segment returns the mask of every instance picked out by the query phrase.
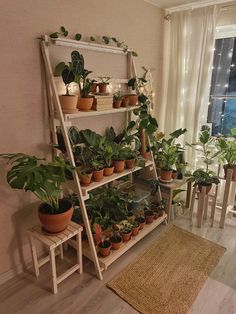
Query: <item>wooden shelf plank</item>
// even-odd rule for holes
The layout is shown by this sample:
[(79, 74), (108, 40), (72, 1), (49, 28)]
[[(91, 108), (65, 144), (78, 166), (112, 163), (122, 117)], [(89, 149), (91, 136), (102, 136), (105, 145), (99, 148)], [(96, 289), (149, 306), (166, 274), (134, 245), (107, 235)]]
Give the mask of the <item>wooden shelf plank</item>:
[[(138, 166), (132, 169), (127, 169), (120, 173), (114, 173), (113, 175), (106, 177), (104, 177), (102, 181), (98, 182), (92, 182), (89, 186), (85, 187), (81, 186), (82, 192), (84, 199), (85, 200), (89, 198), (88, 192), (93, 190), (99, 187), (118, 179), (128, 175), (132, 173), (142, 169), (143, 168)], [(73, 180), (69, 181), (67, 181), (66, 184), (63, 185), (65, 188), (70, 189), (76, 193), (78, 193), (76, 189), (76, 187)], [(147, 160), (144, 167), (146, 167), (153, 166), (153, 162), (151, 160)]]
[[(137, 236), (132, 236), (129, 242), (123, 242), (121, 248), (118, 250), (111, 250), (111, 253), (106, 257), (102, 257), (98, 256), (99, 260), (100, 266), (105, 270), (116, 260), (120, 257), (133, 246), (147, 235), (167, 219), (167, 214), (165, 214), (161, 217), (160, 217), (152, 223), (144, 226), (144, 228), (139, 232)], [(92, 260), (92, 259), (89, 246), (87, 241), (83, 241), (83, 255), (87, 257), (88, 259)], [(75, 245), (74, 241), (72, 239), (69, 244), (74, 247)]]
[[(53, 43), (58, 46), (70, 47), (96, 51), (101, 52), (105, 52), (117, 54), (122, 54), (124, 55), (128, 53), (126, 52), (124, 52), (123, 49), (118, 47), (101, 44), (89, 42), (80, 41), (72, 40), (74, 39), (60, 38), (54, 39), (50, 38)], [(128, 52), (130, 52), (129, 49)]]
[(132, 107), (122, 108), (106, 110), (102, 111), (95, 111), (93, 110), (85, 112), (81, 111), (78, 111), (78, 113), (70, 114), (64, 114), (64, 117), (65, 121), (81, 118), (94, 116), (110, 114), (118, 113), (129, 112), (134, 110), (140, 107), (138, 106), (134, 106)]

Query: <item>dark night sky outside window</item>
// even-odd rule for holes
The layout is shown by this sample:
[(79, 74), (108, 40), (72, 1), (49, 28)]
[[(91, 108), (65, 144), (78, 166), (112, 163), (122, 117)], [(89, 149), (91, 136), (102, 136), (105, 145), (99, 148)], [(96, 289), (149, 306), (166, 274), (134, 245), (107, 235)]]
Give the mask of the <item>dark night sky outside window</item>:
[(211, 86), (207, 122), (212, 124), (212, 135), (216, 136), (220, 134), (224, 134), (225, 135), (229, 133), (230, 129), (236, 127), (236, 38), (224, 38), (222, 39), (217, 39), (215, 45), (214, 59), (213, 64)]

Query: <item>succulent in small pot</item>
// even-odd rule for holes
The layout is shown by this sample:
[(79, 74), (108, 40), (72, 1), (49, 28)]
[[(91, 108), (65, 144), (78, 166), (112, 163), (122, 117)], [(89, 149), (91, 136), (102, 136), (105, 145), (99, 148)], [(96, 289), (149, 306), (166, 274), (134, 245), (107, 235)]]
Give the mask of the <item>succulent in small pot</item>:
[(118, 92), (114, 93), (113, 98), (113, 108), (116, 108), (117, 109), (121, 107), (121, 103), (122, 103), (123, 96), (121, 92), (122, 91), (116, 91)]
[(122, 237), (123, 241), (124, 242), (128, 242), (130, 240), (132, 233), (132, 229), (129, 227), (124, 227), (121, 232)]
[(111, 78), (109, 77), (99, 77), (100, 81), (98, 84), (99, 89), (99, 93), (103, 94), (107, 93), (107, 87), (109, 84), (109, 82)]
[(53, 162), (46, 163), (44, 159), (38, 158), (34, 156), (19, 153), (17, 154), (1, 154), (0, 156), (8, 160), (8, 164), (12, 165), (12, 167), (7, 174), (7, 183), (14, 189), (20, 189), (33, 192), (34, 195), (42, 201), (42, 203), (39, 207), (38, 212), (39, 218), (45, 231), (51, 233), (58, 233), (63, 231), (71, 220), (73, 209), (71, 202), (64, 199), (60, 199), (61, 193), (61, 186), (66, 180), (65, 170), (74, 170), (75, 168), (67, 164), (63, 159), (56, 157)]
[(140, 225), (138, 221), (133, 221), (132, 226), (132, 235), (135, 236), (139, 233), (140, 227)]
[(122, 238), (118, 232), (114, 232), (114, 234), (110, 237), (110, 241), (112, 245), (112, 249), (117, 250), (121, 247), (122, 243)]
[(137, 216), (136, 221), (138, 221), (140, 225), (140, 230), (142, 230), (144, 228), (145, 224), (145, 218), (141, 216), (139, 217), (138, 218)]
[(151, 224), (153, 222), (154, 218), (154, 214), (153, 210), (146, 210), (145, 213), (145, 218), (146, 224)]
[(105, 257), (109, 255), (111, 250), (112, 245), (110, 241), (108, 240), (103, 240), (105, 241), (101, 241), (98, 245), (99, 253), (102, 257)]

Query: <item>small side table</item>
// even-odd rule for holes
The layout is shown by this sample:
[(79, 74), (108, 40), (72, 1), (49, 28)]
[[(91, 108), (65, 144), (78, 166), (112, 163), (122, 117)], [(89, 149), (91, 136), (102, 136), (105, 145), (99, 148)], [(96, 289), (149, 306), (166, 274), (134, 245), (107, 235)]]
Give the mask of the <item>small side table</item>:
[[(35, 226), (29, 230), (29, 234), (31, 251), (35, 276), (38, 277), (39, 275), (39, 268), (43, 265), (49, 261), (51, 265), (52, 279), (52, 290), (55, 295), (57, 292), (57, 285), (65, 279), (70, 275), (76, 271), (81, 275), (83, 271), (82, 260), (82, 244), (81, 235), (83, 228), (79, 225), (71, 221), (67, 228), (62, 232), (53, 236), (43, 232), (41, 225)], [(60, 259), (63, 259), (63, 244), (66, 244), (66, 241), (75, 236), (76, 237), (77, 249), (77, 263), (65, 272), (59, 276), (57, 276), (56, 269), (55, 257), (58, 253), (55, 249), (59, 248)], [(36, 239), (46, 246), (49, 251), (49, 255), (46, 257), (39, 260), (38, 261), (37, 254), (35, 243), (35, 239)]]

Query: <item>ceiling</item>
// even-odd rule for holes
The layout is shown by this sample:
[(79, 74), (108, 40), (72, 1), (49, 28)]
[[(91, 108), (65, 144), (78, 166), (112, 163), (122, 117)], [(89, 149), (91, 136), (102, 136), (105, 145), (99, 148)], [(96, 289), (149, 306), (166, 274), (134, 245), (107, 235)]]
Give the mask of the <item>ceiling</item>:
[(147, 1), (157, 5), (158, 6), (162, 8), (167, 8), (175, 6), (182, 5), (195, 2), (204, 2), (201, 0), (149, 0), (149, 1), (147, 0)]

